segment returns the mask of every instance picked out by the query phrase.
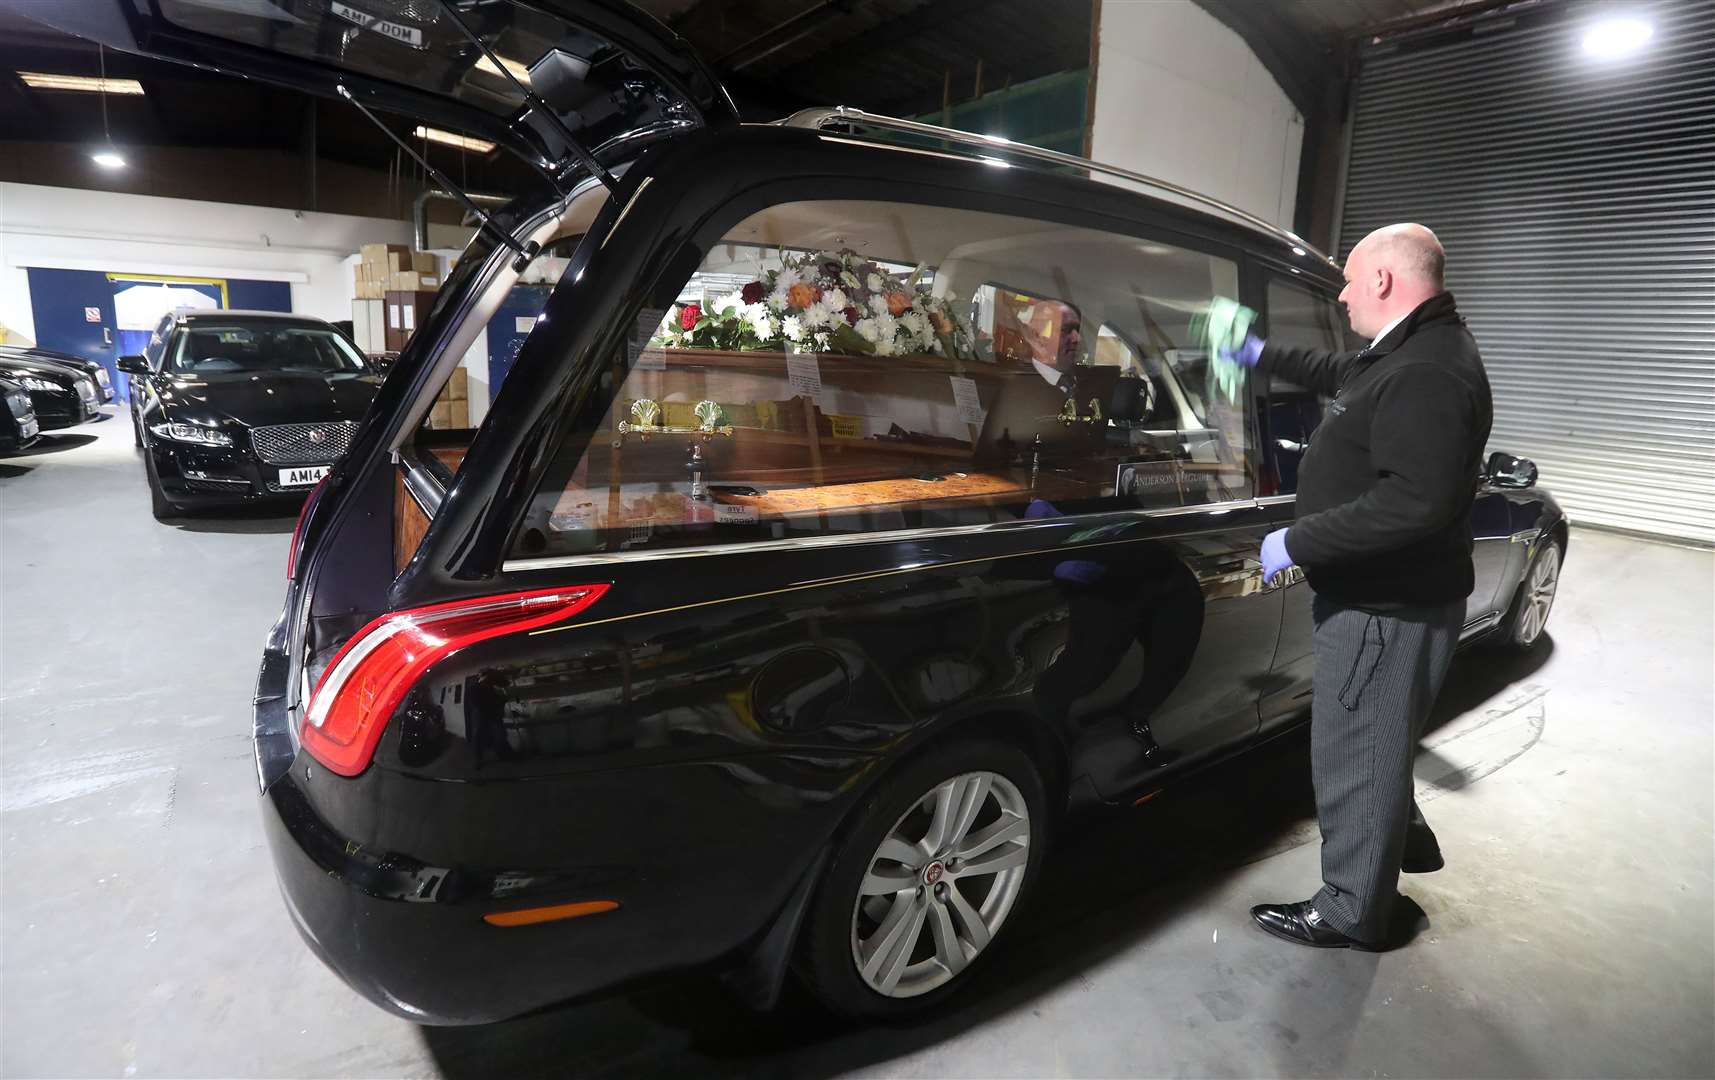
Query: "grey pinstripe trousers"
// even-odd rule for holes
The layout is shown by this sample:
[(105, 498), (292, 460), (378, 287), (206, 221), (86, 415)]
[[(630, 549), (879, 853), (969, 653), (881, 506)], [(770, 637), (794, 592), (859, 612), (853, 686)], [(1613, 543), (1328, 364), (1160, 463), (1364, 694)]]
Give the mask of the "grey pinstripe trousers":
[(1315, 664), (1311, 743), (1312, 773), (1320, 829), (1323, 884), (1312, 905), (1327, 923), (1347, 936), (1371, 943), (1386, 939), (1408, 829), (1426, 832), (1413, 843), (1435, 843), (1413, 797), (1412, 764), (1420, 734), (1449, 667), (1463, 621), (1465, 602), (1378, 614), (1345, 607), (1318, 595), (1313, 602)]

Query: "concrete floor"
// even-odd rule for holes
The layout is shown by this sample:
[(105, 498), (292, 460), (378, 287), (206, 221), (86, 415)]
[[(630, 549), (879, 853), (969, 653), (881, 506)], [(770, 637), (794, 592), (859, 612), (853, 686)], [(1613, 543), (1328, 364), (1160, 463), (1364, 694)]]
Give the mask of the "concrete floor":
[(5, 1076), (850, 1075), (947, 1076), (1709, 1076), (1715, 1069), (1715, 964), (1712, 554), (1577, 531), (1549, 643), (1524, 661), (1472, 654), (1459, 661), (1419, 760), (1419, 795), (1449, 858), (1442, 873), (1404, 880), (1428, 921), (1410, 947), (1384, 955), (1303, 950), (1265, 937), (1248, 923), (1251, 903), (1309, 896), (1319, 867), (1303, 738), (1283, 740), (1189, 789), (1085, 829), (1061, 843), (1034, 907), (1011, 926), (984, 979), (951, 1012), (913, 1028), (843, 1030), (799, 998), (771, 1016), (751, 1016), (698, 976), (485, 1029), (421, 1029), (366, 1005), (316, 962), (289, 925), (262, 841), (248, 737), (248, 699), (260, 645), (280, 601), (290, 517), (154, 523), (124, 416), (54, 439), (55, 447), (0, 463), (0, 833), (1, 1071)]

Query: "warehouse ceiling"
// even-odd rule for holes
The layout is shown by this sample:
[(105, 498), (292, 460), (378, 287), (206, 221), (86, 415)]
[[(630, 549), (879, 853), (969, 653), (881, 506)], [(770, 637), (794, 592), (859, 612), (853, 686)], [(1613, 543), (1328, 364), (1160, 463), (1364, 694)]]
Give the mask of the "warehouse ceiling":
[[(747, 119), (772, 119), (808, 105), (841, 103), (898, 115), (923, 114), (1040, 76), (1089, 66), (1093, 3), (1075, 0), (640, 0), (641, 6), (690, 41), (727, 84)], [(107, 51), (107, 76), (138, 79), (145, 94), (107, 97), (108, 123), (117, 142), (132, 147), (211, 152), (266, 152), (378, 172), (403, 191), (415, 188), (414, 169), (353, 110), (331, 101), (315, 102), (289, 90)], [(1300, 0), (1282, 4), (1237, 0), (1198, 0), (1203, 6), (1246, 38), (1307, 116), (1320, 106), (1351, 42), (1382, 27), (1496, 5), (1493, 0)], [(20, 70), (97, 75), (104, 60), (90, 43), (44, 28), (0, 7), (0, 140), (42, 146), (91, 144), (102, 139), (101, 95), (29, 89), (15, 75)], [(521, 168), (504, 157), (435, 146), (431, 158), (438, 167), (478, 190), (509, 191), (526, 181)], [(39, 163), (0, 154), (0, 178), (79, 185), (80, 176), (44, 180)], [(121, 180), (89, 171), (71, 152), (65, 162), (94, 186), (118, 186)], [(298, 186), (326, 197), (329, 179), (306, 164)], [(245, 191), (234, 190), (230, 201), (250, 201)]]

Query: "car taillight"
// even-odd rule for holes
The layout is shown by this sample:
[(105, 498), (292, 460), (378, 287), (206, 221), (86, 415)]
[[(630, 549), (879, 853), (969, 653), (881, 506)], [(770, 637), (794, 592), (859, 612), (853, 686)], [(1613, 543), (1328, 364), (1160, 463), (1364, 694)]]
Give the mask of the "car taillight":
[(355, 776), (368, 767), (387, 721), (416, 681), (434, 664), (470, 645), (499, 636), (536, 629), (570, 618), (596, 602), (609, 587), (603, 583), (507, 594), (397, 611), (371, 621), (341, 648), (323, 674), (311, 696), (301, 731), (303, 747), (328, 769), (342, 776)]
[(287, 580), (291, 581), (295, 574), (295, 568), (303, 526), (311, 507), (329, 478), (325, 475), (314, 487), (306, 498), (300, 510), (294, 529), (288, 554)]

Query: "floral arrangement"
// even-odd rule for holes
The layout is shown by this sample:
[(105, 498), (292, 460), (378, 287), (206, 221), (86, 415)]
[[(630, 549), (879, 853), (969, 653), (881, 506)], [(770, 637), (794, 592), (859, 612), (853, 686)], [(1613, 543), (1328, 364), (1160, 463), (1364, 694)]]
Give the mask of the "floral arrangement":
[(839, 352), (888, 356), (932, 353), (960, 357), (970, 353), (970, 334), (957, 315), (953, 297), (932, 295), (922, 265), (907, 274), (892, 273), (849, 250), (791, 255), (780, 251), (781, 267), (711, 303), (685, 303), (670, 311), (651, 344), (671, 348), (708, 348), (728, 350), (780, 349), (807, 352)]

